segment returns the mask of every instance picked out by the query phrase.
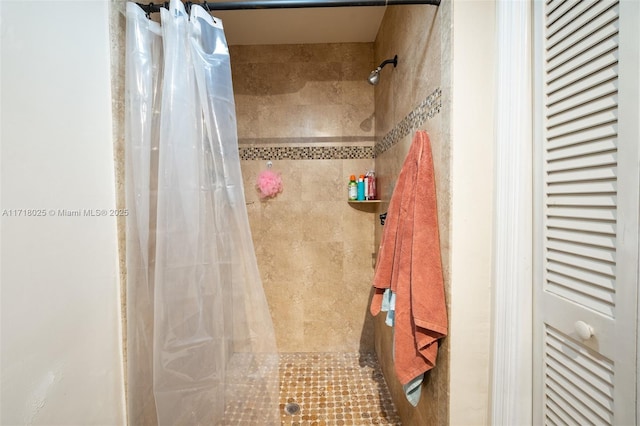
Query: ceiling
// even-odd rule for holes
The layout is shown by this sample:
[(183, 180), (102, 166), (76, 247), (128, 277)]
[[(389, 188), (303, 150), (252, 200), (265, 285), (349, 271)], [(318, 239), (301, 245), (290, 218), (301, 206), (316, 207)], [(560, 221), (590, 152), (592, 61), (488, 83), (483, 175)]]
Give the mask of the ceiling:
[(384, 14), (386, 7), (378, 7), (361, 6), (357, 7), (335, 7), (290, 9), (214, 11), (213, 15), (222, 20), (228, 45), (283, 44), (333, 43), (356, 42), (370, 42), (374, 41)]

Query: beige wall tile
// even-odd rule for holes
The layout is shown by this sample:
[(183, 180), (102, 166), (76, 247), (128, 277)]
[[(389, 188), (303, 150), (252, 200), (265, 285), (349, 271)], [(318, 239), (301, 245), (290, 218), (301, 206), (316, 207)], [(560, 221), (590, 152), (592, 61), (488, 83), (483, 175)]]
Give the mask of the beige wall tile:
[[(283, 280), (265, 283), (264, 284), (266, 294), (273, 320), (276, 337), (276, 341), (279, 351), (284, 352), (296, 351), (304, 341), (304, 330), (303, 323), (299, 320), (304, 314), (304, 292), (300, 281), (295, 279), (296, 275), (292, 275), (288, 280)], [(282, 302), (287, 300), (287, 304)]]
[[(272, 170), (281, 173), (284, 191), (273, 199), (260, 200), (255, 189), (255, 181), (259, 173), (266, 168), (266, 160), (244, 160), (242, 165), (248, 214), (260, 270), (273, 318), (280, 352), (325, 352), (373, 350), (373, 323), (368, 311), (372, 274), (371, 257), (373, 242), (375, 207), (352, 206), (347, 203), (347, 186), (350, 173), (358, 175), (374, 167), (374, 159), (305, 159), (301, 160), (273, 160)], [(292, 141), (298, 146), (322, 146), (317, 138), (334, 137), (333, 145), (372, 145), (371, 138), (375, 135), (374, 90), (365, 80), (373, 66), (373, 43), (348, 43), (344, 44), (253, 46), (230, 46), (240, 136), (257, 144), (268, 138), (269, 146), (285, 146)], [(342, 137), (349, 138), (347, 142), (339, 142)], [(290, 138), (280, 142), (278, 138)]]
[[(379, 85), (375, 89), (375, 108), (376, 140), (380, 140), (437, 88), (442, 87), (441, 33), (443, 29), (438, 8), (426, 5), (388, 7), (374, 46), (376, 63), (398, 54), (398, 66), (394, 69), (383, 69)], [(449, 359), (448, 345), (445, 339), (439, 351), (437, 366), (427, 375), (422, 388), (422, 397), (417, 407), (412, 407), (407, 401), (393, 370), (392, 344), (391, 329), (384, 324), (384, 314), (380, 314), (374, 321), (375, 335), (375, 349), (403, 424), (412, 425), (439, 425), (448, 423)], [(443, 120), (438, 113), (434, 118), (426, 121), (420, 128), (429, 132), (433, 152), (438, 204), (438, 212), (445, 290), (448, 301), (450, 276), (449, 268), (450, 166), (450, 147), (442, 129)], [(378, 174), (378, 191), (382, 202), (379, 207), (380, 211), (386, 211), (397, 178), (411, 143), (413, 131), (396, 144), (376, 158), (376, 170)], [(375, 252), (378, 247), (383, 228), (377, 220), (375, 225)]]

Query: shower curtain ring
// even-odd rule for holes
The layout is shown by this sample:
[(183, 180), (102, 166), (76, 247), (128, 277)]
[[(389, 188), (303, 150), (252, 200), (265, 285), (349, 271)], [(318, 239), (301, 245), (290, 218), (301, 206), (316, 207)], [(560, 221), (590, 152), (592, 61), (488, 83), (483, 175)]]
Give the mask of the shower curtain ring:
[(210, 14), (212, 13), (212, 12), (207, 1), (208, 0), (203, 0), (203, 6), (204, 8), (211, 16), (213, 20), (213, 22), (217, 24), (217, 22), (214, 16)]
[(146, 15), (147, 19), (151, 19), (151, 14), (155, 3), (151, 2), (147, 5)]

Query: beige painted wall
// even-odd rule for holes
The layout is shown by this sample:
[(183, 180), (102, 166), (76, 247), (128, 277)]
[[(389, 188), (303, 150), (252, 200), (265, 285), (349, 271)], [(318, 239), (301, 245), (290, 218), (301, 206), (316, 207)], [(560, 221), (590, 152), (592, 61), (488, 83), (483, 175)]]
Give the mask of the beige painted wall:
[[(109, 60), (108, 4), (104, 2), (84, 2), (80, 8), (76, 2), (14, 2), (0, 2), (2, 63), (1, 74), (2, 108), (1, 136), (2, 142), (2, 210), (29, 209), (41, 210), (46, 216), (2, 216), (1, 376), (0, 423), (8, 425), (125, 425), (116, 221), (114, 216), (86, 216), (84, 210), (116, 208), (115, 200)], [(81, 209), (80, 216), (64, 216), (60, 211)]]
[[(374, 135), (373, 89), (365, 80), (372, 69), (373, 49), (371, 42), (342, 44), (234, 46), (230, 49), (241, 151), (260, 148), (262, 152), (242, 161), (247, 206), (259, 266), (275, 327), (279, 352), (340, 352), (369, 351), (373, 350), (372, 319), (368, 312), (368, 301), (372, 276), (373, 226), (375, 207), (353, 206), (347, 203), (347, 182), (350, 174), (360, 174), (373, 166), (373, 158), (351, 158), (360, 146), (371, 150)], [(285, 191), (275, 198), (261, 202), (255, 187), (255, 179), (266, 166), (268, 159), (273, 159), (273, 170), (281, 173)], [(347, 150), (340, 154), (317, 151), (323, 147)]]
[(446, 71), (450, 77), (450, 123), (452, 159), (451, 172), (451, 285), (450, 336), (449, 340), (451, 355), (450, 386), (450, 425), (475, 425), (488, 424), (490, 393), (489, 385), (490, 345), (493, 192), (494, 122), (495, 0), (459, 1), (443, 3), (445, 13), (450, 17), (451, 27), (449, 46), (451, 65)]
[[(388, 66), (383, 69), (379, 85), (375, 88), (376, 122), (376, 139), (380, 140), (395, 127), (399, 128), (407, 115), (417, 108), (424, 99), (441, 87), (441, 18), (439, 8), (425, 5), (388, 7), (375, 43), (375, 55), (377, 64), (398, 54), (398, 66), (394, 69)], [(445, 281), (445, 291), (448, 297), (450, 283), (449, 274), (450, 151), (449, 141), (443, 132), (442, 114), (438, 113), (419, 126), (415, 126), (389, 149), (376, 158), (376, 167), (379, 173), (382, 203), (381, 210), (386, 211), (397, 178), (416, 130), (426, 130), (430, 136), (434, 161), (443, 270)], [(384, 322), (384, 313), (376, 317), (375, 326), (376, 351), (398, 410), (404, 425), (443, 425), (448, 423), (448, 407), (449, 347), (447, 339), (443, 340), (440, 348), (436, 367), (426, 374), (419, 405), (414, 408), (407, 401), (401, 386), (395, 375), (392, 357), (392, 331)], [(376, 249), (379, 244), (382, 228), (378, 222), (376, 226)]]

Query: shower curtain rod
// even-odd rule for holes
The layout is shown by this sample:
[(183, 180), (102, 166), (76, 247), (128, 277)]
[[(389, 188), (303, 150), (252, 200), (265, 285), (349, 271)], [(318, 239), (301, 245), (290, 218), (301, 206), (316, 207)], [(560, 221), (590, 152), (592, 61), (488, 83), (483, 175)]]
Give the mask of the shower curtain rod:
[[(252, 1), (243, 1), (233, 2), (229, 1), (221, 2), (186, 2), (187, 9), (192, 5), (199, 5), (211, 11), (220, 10), (245, 10), (268, 9), (308, 8), (342, 7), (365, 6), (382, 6), (423, 4), (439, 6), (442, 0), (362, 0), (358, 1), (354, 0), (256, 0)], [(156, 3), (145, 4), (137, 3), (146, 13), (152, 13), (159, 12), (162, 7), (168, 8), (168, 3)]]

